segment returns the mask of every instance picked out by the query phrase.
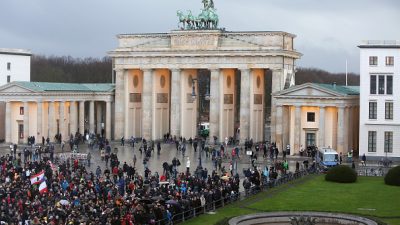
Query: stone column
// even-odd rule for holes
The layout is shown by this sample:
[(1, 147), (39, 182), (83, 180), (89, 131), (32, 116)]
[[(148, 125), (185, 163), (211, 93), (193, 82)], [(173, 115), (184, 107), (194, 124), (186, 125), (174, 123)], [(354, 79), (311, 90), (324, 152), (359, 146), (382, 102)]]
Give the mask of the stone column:
[(220, 70), (218, 69), (213, 69), (211, 70), (210, 81), (210, 120), (209, 118), (210, 124), (210, 128), (209, 137), (212, 141), (214, 136), (217, 136), (219, 141), (223, 141), (223, 137), (219, 137), (219, 125), (221, 121), (220, 120), (220, 110), (221, 104), (220, 99), (220, 92), (221, 88), (220, 79)]
[(96, 102), (96, 123), (97, 127), (96, 132), (101, 135), (101, 131), (102, 129), (101, 125), (103, 121), (102, 120), (103, 115), (101, 114), (103, 114), (102, 107), (102, 102)]
[[(70, 122), (71, 134), (74, 135), (77, 131), (77, 117), (78, 119), (77, 110), (77, 106), (75, 101), (71, 101), (70, 104)], [(70, 135), (69, 133), (68, 135)]]
[(106, 136), (106, 139), (111, 140), (111, 103), (110, 101), (106, 101), (106, 122), (105, 124), (106, 128), (105, 132)]
[(5, 139), (6, 143), (10, 143), (12, 142), (11, 137), (12, 137), (12, 133), (11, 120), (12, 120), (11, 115), (11, 110), (12, 112), (11, 106), (11, 102), (7, 101), (6, 103), (5, 114)]
[[(272, 94), (276, 92), (281, 91), (281, 80), (283, 76), (283, 72), (282, 69), (275, 69), (273, 70), (272, 71), (272, 87), (271, 92)], [(276, 114), (275, 99), (271, 97), (271, 140), (272, 142), (276, 142)]]
[(356, 130), (356, 128), (353, 128), (355, 125), (353, 113), (354, 113), (354, 107), (352, 106), (349, 107), (348, 116), (348, 121), (347, 126), (351, 129), (348, 129), (348, 144), (349, 148), (354, 148), (353, 143), (354, 134)]
[(24, 102), (24, 111), (23, 120), (24, 130), (23, 132), (24, 136), (23, 143), (25, 143), (25, 140), (26, 142), (29, 135), (29, 102)]
[(350, 135), (348, 129), (350, 123), (349, 118), (349, 113), (350, 109), (349, 107), (345, 107), (344, 110), (344, 119), (343, 130), (344, 138), (343, 142), (344, 149), (345, 151), (349, 150), (349, 139)]
[(144, 69), (143, 72), (143, 90), (142, 97), (143, 119), (143, 123), (142, 127), (143, 131), (143, 138), (150, 140), (152, 139), (152, 135), (153, 111), (153, 70), (151, 69)]
[(275, 140), (277, 148), (278, 148), (280, 152), (287, 149), (282, 145), (283, 123), (282, 117), (283, 113), (283, 109), (282, 105), (276, 105), (276, 140)]
[(347, 149), (344, 149), (344, 108), (343, 106), (339, 106), (338, 109), (338, 115), (337, 132), (337, 151), (340, 152), (344, 153), (347, 152)]
[(171, 135), (173, 136), (180, 137), (181, 135), (181, 114), (182, 110), (181, 99), (181, 70), (179, 69), (172, 69), (171, 72), (171, 121)]
[(55, 108), (55, 103), (56, 102), (53, 101), (49, 102), (49, 110), (48, 123), (49, 131), (48, 136), (51, 142), (54, 141), (54, 138), (56, 134), (56, 129), (57, 123), (56, 125)]
[(295, 107), (295, 111), (294, 124), (295, 124), (294, 129), (294, 146), (293, 153), (298, 153), (300, 149), (301, 141), (301, 107), (296, 105)]
[(320, 106), (319, 109), (319, 135), (318, 133), (319, 139), (319, 147), (325, 147), (325, 106)]
[(115, 133), (114, 139), (118, 139), (124, 136), (125, 126), (125, 92), (128, 90), (125, 90), (124, 85), (124, 70), (122, 69), (117, 69), (116, 72), (115, 94), (115, 110), (114, 121), (115, 119), (114, 126), (114, 135)]
[(63, 140), (67, 140), (66, 135), (67, 137), (66, 130), (66, 126), (65, 121), (66, 123), (65, 110), (65, 101), (61, 101), (59, 107), (59, 123), (60, 133), (62, 138), (61, 142)]
[(40, 101), (37, 101), (37, 130), (36, 141), (38, 144), (41, 140), (42, 135), (43, 136), (43, 103), (40, 99)]
[(85, 101), (80, 101), (79, 104), (79, 130), (80, 134), (84, 135), (85, 129)]
[(89, 104), (89, 130), (90, 134), (96, 133), (95, 132), (95, 121), (94, 114), (95, 116), (94, 112), (95, 108), (94, 110), (94, 101), (90, 101)]
[(241, 82), (240, 103), (240, 143), (244, 143), (246, 139), (249, 139), (250, 123), (250, 90), (250, 79), (251, 73), (250, 69), (241, 69)]

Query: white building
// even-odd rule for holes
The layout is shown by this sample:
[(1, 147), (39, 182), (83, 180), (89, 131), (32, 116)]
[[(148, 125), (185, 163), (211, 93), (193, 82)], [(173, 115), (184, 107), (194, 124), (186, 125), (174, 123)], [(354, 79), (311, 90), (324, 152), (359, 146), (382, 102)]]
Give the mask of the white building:
[(30, 69), (31, 53), (29, 50), (19, 49), (12, 49), (0, 48), (0, 86), (9, 83), (13, 81), (30, 81)]
[(359, 90), (359, 86), (346, 86), (331, 84), (305, 83), (306, 84), (297, 85), (273, 94), (276, 110), (276, 142), (278, 149), (285, 149), (290, 145), (290, 154), (299, 154), (301, 148), (305, 149), (309, 146), (326, 147), (331, 147), (344, 154), (353, 149), (356, 154), (358, 147), (358, 140)]
[(400, 157), (400, 88), (400, 55), (400, 41), (365, 41), (359, 46), (360, 50), (360, 145), (360, 155), (365, 154), (368, 158), (372, 158), (376, 157), (381, 158), (387, 155), (389, 157)]
[[(29, 50), (19, 49), (0, 48), (0, 86), (4, 85), (13, 81), (30, 81), (30, 75), (31, 53)], [(5, 103), (0, 100), (0, 127), (4, 128), (5, 108)], [(5, 139), (5, 129), (1, 129), (0, 130), (0, 141)]]

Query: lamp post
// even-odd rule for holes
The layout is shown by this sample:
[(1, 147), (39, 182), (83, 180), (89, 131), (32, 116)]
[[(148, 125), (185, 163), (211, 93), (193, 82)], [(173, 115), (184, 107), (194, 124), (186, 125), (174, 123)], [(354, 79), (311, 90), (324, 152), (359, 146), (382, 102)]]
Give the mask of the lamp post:
[[(196, 94), (195, 85), (196, 80), (198, 83), (198, 79), (194, 78), (192, 80), (192, 92), (191, 96), (193, 101), (195, 101), (197, 96)], [(204, 100), (209, 101), (210, 99), (210, 95), (209, 86), (207, 83), (206, 88), (206, 95), (205, 93), (204, 98)], [(202, 168), (202, 157), (201, 159), (202, 153), (204, 151), (200, 150), (199, 153), (199, 163), (198, 167), (201, 168)], [(203, 95), (201, 95), (199, 94), (200, 97), (202, 97)], [(201, 101), (203, 100), (199, 98), (200, 102)], [(203, 106), (203, 103), (200, 104)]]

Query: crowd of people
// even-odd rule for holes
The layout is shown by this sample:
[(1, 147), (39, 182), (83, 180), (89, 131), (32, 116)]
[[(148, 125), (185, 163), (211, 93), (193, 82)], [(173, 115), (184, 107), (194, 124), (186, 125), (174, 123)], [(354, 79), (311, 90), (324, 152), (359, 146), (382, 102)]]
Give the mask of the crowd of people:
[[(207, 145), (203, 139), (197, 139), (171, 138), (166, 134), (164, 143), (175, 144), (178, 156), (181, 151), (186, 171), (176, 156), (171, 163), (165, 161), (160, 168), (163, 173), (152, 172), (146, 164), (155, 148), (160, 155), (161, 144), (141, 139), (129, 138), (130, 145), (134, 148), (136, 143), (140, 143), (138, 149), (143, 156), (144, 173), (140, 174), (136, 169), (136, 153), (133, 159), (133, 165), (119, 160), (116, 151), (112, 152), (111, 143), (106, 139), (89, 135), (87, 141), (90, 151), (96, 148), (100, 151), (101, 158), (105, 163), (104, 172), (99, 165), (95, 170), (90, 171), (90, 158), (87, 164), (80, 163), (78, 159), (70, 159), (59, 161), (54, 159), (54, 145), (43, 138), (41, 147), (23, 148), (22, 154), (16, 152), (17, 146), (13, 145), (13, 151), (6, 155), (0, 157), (0, 223), (11, 224), (109, 224), (113, 225), (148, 224), (155, 224), (158, 220), (167, 223), (183, 213), (191, 210), (195, 212), (200, 208), (209, 209), (214, 204), (236, 199), (239, 195), (240, 183), (248, 193), (250, 186), (258, 189), (264, 183), (277, 178), (279, 173), (285, 173), (289, 168), (286, 160), (280, 161), (274, 160), (274, 165), (263, 170), (254, 164), (260, 151), (264, 158), (276, 159), (279, 153), (276, 144), (254, 143), (250, 140), (245, 143), (244, 148), (238, 146), (218, 145)], [(248, 151), (253, 151), (249, 156), (252, 161), (251, 169), (243, 171), (245, 178), (241, 184), (235, 163)], [(190, 172), (190, 159), (185, 157), (186, 146), (190, 146), (195, 151), (200, 151), (199, 165), (196, 170)], [(70, 151), (74, 152), (82, 142), (83, 135), (76, 135), (69, 138)], [(207, 168), (202, 168), (201, 159), (203, 152), (206, 158), (210, 158), (214, 166), (209, 174)], [(230, 162), (228, 171), (221, 163), (227, 157)], [(41, 177), (39, 182), (32, 182), (32, 177)], [(61, 139), (61, 147), (63, 153), (65, 143)], [(30, 145), (34, 146), (35, 140), (30, 138)], [(121, 138), (121, 145), (125, 145), (125, 139)], [(296, 170), (300, 169), (297, 162)]]
[[(238, 197), (240, 180), (238, 176), (227, 176), (213, 172), (209, 175), (206, 169), (198, 168), (193, 175), (189, 171), (177, 173), (172, 177), (168, 175), (170, 171), (165, 171), (161, 176), (147, 168), (144, 175), (137, 173), (133, 167), (120, 162), (116, 154), (111, 153), (109, 166), (102, 172), (99, 166), (95, 172), (90, 171), (76, 160), (67, 160), (56, 165), (47, 157), (40, 157), (36, 158), (13, 153), (0, 157), (0, 222), (7, 224), (152, 224), (160, 220), (166, 222), (182, 212), (200, 207), (209, 207), (213, 201), (223, 201), (232, 197)], [(44, 175), (38, 183), (32, 183), (32, 177), (39, 177), (39, 173)], [(167, 175), (170, 179), (166, 183)]]

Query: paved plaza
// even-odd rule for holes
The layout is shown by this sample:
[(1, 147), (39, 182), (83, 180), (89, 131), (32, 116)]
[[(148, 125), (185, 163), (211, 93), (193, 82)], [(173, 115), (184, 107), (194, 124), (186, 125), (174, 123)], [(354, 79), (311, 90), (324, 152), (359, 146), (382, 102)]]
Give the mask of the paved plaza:
[[(175, 144), (169, 144), (163, 143), (161, 146), (161, 152), (158, 156), (156, 148), (149, 159), (148, 164), (148, 168), (153, 172), (157, 172), (161, 175), (163, 171), (162, 164), (165, 162), (171, 163), (174, 157), (180, 160), (181, 164), (178, 168), (178, 172), (185, 172), (187, 160), (190, 159), (190, 171), (193, 172), (199, 164), (200, 153), (201, 155), (201, 160), (202, 166), (208, 170), (210, 174), (215, 169), (211, 156), (207, 158), (205, 152), (199, 153), (202, 151), (195, 152), (192, 146), (188, 143), (186, 149), (185, 156), (183, 156), (181, 151), (177, 151)], [(119, 142), (113, 142), (111, 145), (114, 153), (117, 153), (118, 158), (122, 165), (125, 161), (128, 165), (133, 165), (133, 158), (135, 154), (137, 158), (136, 167), (136, 171), (143, 175), (144, 167), (143, 160), (146, 155), (140, 153), (139, 148), (142, 144), (136, 143), (134, 148), (128, 144), (121, 146)], [(95, 171), (98, 165), (101, 167), (103, 172), (106, 167), (105, 161), (101, 160), (100, 152), (98, 148), (90, 149), (87, 144), (79, 144), (80, 153), (89, 153), (90, 151), (92, 157), (91, 162), (90, 170)], [(237, 162), (237, 170), (240, 177), (244, 177), (243, 170), (249, 168), (251, 165), (250, 158), (244, 154), (244, 149), (240, 153), (240, 158)], [(295, 171), (295, 167), (296, 161), (299, 161), (301, 167), (303, 161), (308, 159), (311, 164), (312, 160), (309, 158), (305, 157), (288, 156), (289, 171)], [(269, 159), (263, 159), (262, 154), (263, 154), (261, 150), (258, 154), (258, 159), (255, 164), (262, 169), (266, 166), (271, 166), (273, 161)], [(1, 145), (0, 150), (0, 155), (9, 154), (10, 150), (8, 145)], [(224, 158), (222, 164), (229, 173), (230, 158)], [(61, 153), (61, 148), (59, 144), (56, 144), (56, 156)], [(18, 146), (18, 152), (22, 152), (25, 146)], [(227, 151), (229, 156), (233, 146), (228, 146)], [(66, 144), (65, 149), (66, 153), (71, 152)], [(282, 162), (282, 156), (280, 155), (277, 160)]]

